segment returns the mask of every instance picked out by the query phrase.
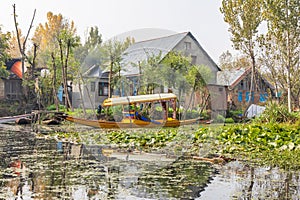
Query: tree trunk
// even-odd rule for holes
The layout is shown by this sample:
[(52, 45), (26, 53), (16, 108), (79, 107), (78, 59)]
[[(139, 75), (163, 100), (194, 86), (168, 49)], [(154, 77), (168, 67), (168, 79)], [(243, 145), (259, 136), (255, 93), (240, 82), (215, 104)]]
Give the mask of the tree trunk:
[(109, 78), (108, 96), (110, 99), (112, 95), (111, 92), (112, 94), (112, 85), (111, 87), (112, 83), (112, 78), (113, 66), (113, 62), (111, 57), (110, 69)]
[[(286, 40), (287, 46), (286, 44), (287, 50), (287, 75), (288, 93), (288, 111), (291, 112), (292, 112), (291, 92), (291, 79), (290, 75), (291, 65), (291, 50), (290, 45), (291, 41), (290, 40), (290, 36), (291, 36), (289, 27), (287, 27), (287, 35)], [(285, 14), (286, 19), (290, 18), (289, 17), (289, 13), (288, 6), (290, 5), (288, 0), (286, 0)]]
[(62, 43), (61, 39), (58, 39), (60, 50), (60, 56), (62, 68), (62, 77), (64, 90), (65, 100), (65, 104), (67, 111), (70, 107), (73, 111), (69, 97), (68, 91), (67, 76), (67, 71), (68, 59), (70, 47), (70, 44), (68, 40), (67, 48), (67, 52), (65, 62), (64, 61), (63, 50)]
[(251, 49), (249, 53), (252, 61), (251, 73), (251, 77), (249, 93), (249, 100), (247, 104), (247, 107), (244, 112), (244, 117), (246, 114), (247, 110), (250, 106), (252, 102), (252, 94), (254, 99), (254, 91), (255, 85), (255, 81), (256, 75), (255, 77), (256, 71), (256, 65), (254, 53)]
[(67, 112), (68, 110), (68, 103), (66, 99), (66, 96), (68, 92), (67, 89), (67, 84), (65, 80), (66, 80), (65, 77), (66, 77), (64, 63), (63, 54), (62, 43), (61, 39), (58, 39), (60, 51), (60, 60), (62, 68), (62, 76), (63, 90), (64, 96), (65, 94), (64, 105), (66, 106)]
[[(35, 17), (36, 12), (36, 8), (34, 11), (33, 16), (24, 41), (22, 45), (21, 46), (20, 33), (18, 27), (17, 19), (16, 8), (15, 4), (13, 4), (13, 9), (14, 21), (16, 32), (17, 39), (18, 43), (19, 50), (21, 55), (22, 71), (22, 80), (26, 80), (25, 75), (25, 59), (27, 59), (29, 63), (30, 62), (26, 54), (26, 42), (29, 36), (31, 28), (34, 26), (32, 25)], [(28, 87), (29, 86), (24, 86), (24, 92), (23, 92), (25, 97), (26, 105), (28, 102), (29, 99), (30, 101), (30, 91)], [(31, 64), (32, 66), (32, 63)]]
[[(95, 107), (95, 100), (94, 102), (92, 101), (90, 93), (86, 83), (85, 84), (84, 78), (83, 78), (81, 73), (79, 71), (80, 79), (83, 83), (84, 87), (87, 92), (87, 96), (91, 105), (93, 112), (94, 116), (96, 116)], [(84, 101), (80, 85), (79, 83), (80, 90), (79, 88), (80, 92), (81, 98), (83, 106), (84, 112), (85, 116), (86, 114), (85, 108)]]
[(68, 88), (67, 78), (68, 74), (68, 64), (69, 54), (71, 46), (70, 40), (68, 40), (67, 45), (67, 50), (65, 62), (65, 77), (64, 77), (67, 88), (66, 98), (67, 100), (68, 107), (71, 108), (72, 111), (74, 111), (70, 98)]
[(53, 73), (52, 88), (53, 95), (54, 101), (56, 107), (56, 111), (59, 111), (59, 99), (58, 101), (56, 86), (57, 86), (56, 81), (57, 80), (56, 77), (57, 79), (56, 75), (57, 77), (56, 72), (56, 67), (54, 54), (52, 51), (51, 55), (52, 59)]
[(78, 84), (80, 95), (82, 106), (83, 111), (84, 115), (85, 118), (86, 116), (86, 111), (84, 102), (83, 95), (81, 87), (81, 81), (83, 81), (82, 75), (79, 71), (80, 78), (78, 82)]
[(195, 83), (194, 86), (192, 90), (191, 96), (190, 97), (189, 102), (187, 106), (184, 111), (183, 116), (183, 120), (185, 120), (186, 116), (186, 114), (188, 110), (190, 107), (191, 103), (194, 98), (195, 90)]

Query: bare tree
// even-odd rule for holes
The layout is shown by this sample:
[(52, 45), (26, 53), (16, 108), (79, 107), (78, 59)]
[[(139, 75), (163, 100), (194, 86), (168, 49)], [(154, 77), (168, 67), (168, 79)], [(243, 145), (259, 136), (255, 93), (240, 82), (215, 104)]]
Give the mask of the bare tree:
[(13, 4), (13, 13), (15, 26), (17, 39), (20, 53), (21, 54), (22, 66), (22, 77), (24, 80), (24, 73), (25, 69), (24, 64), (25, 59), (26, 59), (30, 62), (27, 55), (26, 54), (26, 43), (28, 39), (30, 32), (33, 26), (33, 24), (32, 26), (35, 16), (36, 12), (36, 8), (34, 11), (32, 19), (30, 25), (28, 29), (27, 34), (23, 43), (24, 44), (21, 44), (20, 35), (17, 21), (16, 6), (17, 5)]

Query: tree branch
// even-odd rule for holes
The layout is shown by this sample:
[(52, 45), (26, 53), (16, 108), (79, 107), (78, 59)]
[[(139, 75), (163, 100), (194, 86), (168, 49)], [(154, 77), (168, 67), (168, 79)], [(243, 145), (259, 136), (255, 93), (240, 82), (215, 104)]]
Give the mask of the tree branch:
[[(36, 10), (35, 8), (33, 15), (29, 28), (26, 36), (24, 41), (23, 45), (25, 45), (30, 33), (30, 31), (33, 26), (32, 25), (35, 17), (36, 11)], [(25, 49), (24, 46), (23, 48)]]
[(22, 58), (24, 53), (23, 52), (23, 50), (21, 44), (20, 37), (19, 33), (17, 20), (16, 17), (17, 17), (16, 12), (16, 7), (14, 3), (13, 6), (13, 10), (14, 20), (16, 31), (17, 38), (20, 54), (21, 52)]

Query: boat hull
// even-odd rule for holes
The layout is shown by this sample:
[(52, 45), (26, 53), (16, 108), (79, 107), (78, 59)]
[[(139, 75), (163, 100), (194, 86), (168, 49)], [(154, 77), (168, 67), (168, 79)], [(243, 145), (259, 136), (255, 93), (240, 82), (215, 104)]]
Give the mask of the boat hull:
[(115, 129), (116, 128), (147, 128), (168, 127), (178, 127), (182, 125), (185, 125), (192, 124), (198, 121), (198, 119), (186, 120), (180, 121), (175, 119), (165, 121), (161, 120), (158, 120), (154, 122), (150, 122), (141, 120), (134, 119), (120, 122), (109, 121), (101, 120), (90, 120), (68, 116), (65, 118), (68, 122), (69, 121), (83, 125), (99, 128)]
[(10, 116), (4, 117), (0, 117), (0, 124), (2, 123), (17, 122), (21, 120), (24, 121), (23, 119), (28, 119), (28, 122), (31, 121), (29, 118), (30, 117), (34, 114), (22, 114), (24, 115)]

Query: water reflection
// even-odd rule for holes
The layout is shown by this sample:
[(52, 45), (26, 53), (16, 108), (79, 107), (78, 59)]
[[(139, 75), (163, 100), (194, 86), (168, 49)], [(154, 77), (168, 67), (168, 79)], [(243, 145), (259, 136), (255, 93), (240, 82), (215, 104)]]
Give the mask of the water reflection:
[(26, 129), (16, 130), (12, 130), (6, 129), (2, 131), (0, 127), (0, 154), (1, 158), (0, 171), (0, 199), (110, 199), (143, 199), (147, 198), (156, 199), (191, 199), (198, 197), (203, 188), (207, 183), (214, 172), (213, 168), (208, 164), (197, 162), (181, 160), (164, 159), (149, 155), (116, 155), (112, 154), (105, 146), (73, 144), (54, 140), (46, 140), (42, 138), (37, 138), (35, 134)]
[(223, 199), (300, 199), (300, 172), (284, 172), (276, 168), (255, 168), (240, 162), (232, 162), (224, 166), (219, 166), (219, 173), (209, 164), (188, 160), (172, 159), (156, 154), (132, 154), (112, 152), (107, 146), (87, 145), (76, 144), (41, 138), (37, 138), (35, 134), (25, 129), (16, 130), (4, 129), (0, 129), (0, 199), (72, 199), (76, 200), (89, 199)]
[(228, 164), (222, 167), (219, 174), (215, 177), (211, 184), (206, 188), (199, 199), (218, 199), (222, 200), (231, 199), (241, 199), (245, 200), (260, 199), (268, 200), (279, 199), (296, 199), (294, 200), (300, 199), (300, 173), (293, 171), (286, 172), (281, 170), (277, 168), (263, 167), (254, 167), (244, 163), (237, 161), (228, 163)]

